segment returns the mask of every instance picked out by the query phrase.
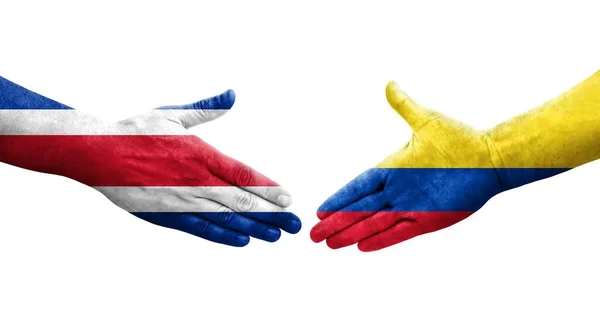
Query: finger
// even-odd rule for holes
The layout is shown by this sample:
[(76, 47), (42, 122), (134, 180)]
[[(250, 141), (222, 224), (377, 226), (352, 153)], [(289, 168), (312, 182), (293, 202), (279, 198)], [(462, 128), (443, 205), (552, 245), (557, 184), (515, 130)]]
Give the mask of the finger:
[(317, 243), (322, 241), (331, 236), (368, 217), (373, 215), (386, 206), (385, 199), (381, 194), (375, 194), (366, 197), (348, 206), (342, 211), (337, 211), (321, 221), (312, 228), (310, 235), (312, 240)]
[(369, 195), (377, 192), (381, 190), (385, 184), (386, 176), (386, 171), (383, 169), (369, 169), (361, 174), (330, 197), (318, 208), (317, 215), (319, 219), (323, 219), (351, 204)]
[(147, 221), (157, 225), (182, 231), (202, 238), (214, 242), (237, 247), (242, 247), (247, 245), (250, 241), (249, 237), (236, 231), (225, 228), (198, 216), (192, 213), (131, 213), (134, 215)]
[(431, 119), (433, 111), (431, 111), (422, 107), (412, 100), (407, 94), (403, 92), (395, 81), (390, 81), (386, 87), (386, 97), (390, 105), (397, 113), (401, 115), (406, 122), (410, 125), (413, 130), (417, 130), (427, 121)]
[(165, 106), (157, 108), (155, 113), (160, 114), (165, 117), (173, 120), (179, 123), (186, 128), (190, 128), (200, 124), (214, 120), (228, 112), (235, 102), (235, 94), (233, 90), (227, 90), (222, 94), (193, 103), (184, 105)]
[(374, 235), (363, 240), (358, 243), (358, 248), (360, 251), (367, 252), (379, 250), (399, 243), (420, 235), (423, 233), (418, 223), (413, 220), (402, 220), (390, 228), (380, 233)]
[(258, 239), (270, 242), (275, 242), (280, 238), (281, 234), (280, 230), (277, 228), (258, 221), (244, 216), (229, 209), (223, 206), (218, 212), (207, 212), (197, 213), (197, 215), (218, 225), (231, 229)]
[(241, 188), (272, 203), (277, 205), (282, 208), (286, 208), (292, 205), (292, 197), (290, 193), (284, 188), (280, 186), (260, 187), (261, 186), (256, 187), (249, 186)]
[[(234, 202), (231, 206), (240, 208), (240, 206), (244, 209), (236, 213), (252, 220), (259, 221), (272, 227), (280, 228), (289, 233), (294, 234), (298, 233), (301, 228), (301, 221), (296, 215), (290, 212), (287, 212), (280, 208), (272, 211), (262, 211), (255, 208), (259, 205), (255, 205), (253, 209), (248, 209), (252, 204), (248, 205), (248, 200), (246, 195), (241, 194), (243, 203), (239, 204), (235, 203), (236, 199), (227, 199), (223, 198), (220, 200), (225, 201)], [(223, 205), (219, 202), (205, 199), (203, 203), (203, 208), (205, 212), (234, 212), (234, 209)], [(229, 197), (234, 197), (236, 196), (230, 193)], [(234, 188), (232, 187), (222, 187), (225, 188)]]
[(333, 235), (327, 239), (327, 244), (331, 249), (336, 249), (355, 244), (362, 240), (388, 229), (401, 220), (406, 218), (403, 212), (399, 212), (381, 211), (369, 217), (350, 226), (344, 230)]
[(236, 212), (283, 212), (284, 208), (274, 204), (244, 189), (233, 186), (228, 187), (209, 187), (197, 188), (198, 192), (198, 196), (212, 200), (225, 206)]
[(209, 170), (215, 175), (231, 185), (236, 186), (256, 195), (272, 203), (284, 208), (290, 206), (292, 201), (291, 194), (286, 190), (273, 181), (246, 165), (238, 161), (219, 152), (215, 151), (212, 157), (208, 163)]
[(287, 232), (291, 234), (297, 234), (301, 230), (302, 224), (300, 219), (294, 214), (290, 212), (246, 212), (248, 213), (243, 213), (243, 215), (256, 220), (261, 221), (270, 225), (278, 227)]

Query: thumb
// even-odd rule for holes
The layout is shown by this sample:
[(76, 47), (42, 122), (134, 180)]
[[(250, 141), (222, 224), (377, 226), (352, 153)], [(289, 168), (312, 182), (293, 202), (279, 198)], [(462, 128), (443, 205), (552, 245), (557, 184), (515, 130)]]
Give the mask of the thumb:
[(160, 110), (169, 111), (169, 116), (177, 119), (186, 128), (190, 128), (200, 124), (214, 120), (228, 112), (235, 102), (235, 92), (232, 90), (228, 90), (221, 94), (194, 103), (182, 105), (160, 107), (155, 110)]
[(427, 122), (432, 116), (433, 111), (423, 108), (415, 102), (405, 93), (401, 90), (395, 81), (390, 81), (386, 87), (386, 97), (390, 105), (409, 125), (414, 131), (418, 130), (420, 126)]

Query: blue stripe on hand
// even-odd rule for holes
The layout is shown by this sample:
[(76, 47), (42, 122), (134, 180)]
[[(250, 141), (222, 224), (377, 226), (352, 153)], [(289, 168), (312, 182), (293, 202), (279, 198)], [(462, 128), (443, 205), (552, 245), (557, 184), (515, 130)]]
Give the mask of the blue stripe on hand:
[(72, 108), (31, 91), (12, 82), (0, 76), (0, 110), (8, 110), (12, 109), (17, 110), (71, 110)]

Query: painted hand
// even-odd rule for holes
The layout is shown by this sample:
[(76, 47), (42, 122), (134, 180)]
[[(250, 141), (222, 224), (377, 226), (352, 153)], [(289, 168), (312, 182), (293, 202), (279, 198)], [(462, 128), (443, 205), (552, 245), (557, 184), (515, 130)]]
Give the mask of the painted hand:
[(479, 209), (492, 197), (502, 191), (561, 172), (554, 169), (496, 169), (493, 163), (499, 159), (494, 143), (487, 132), (478, 130), (441, 114), (418, 105), (399, 89), (396, 83), (390, 82), (385, 91), (389, 103), (406, 121), (413, 130), (413, 136), (405, 146), (384, 160), (375, 168), (367, 170), (337, 192), (319, 207), (317, 215), (321, 221), (311, 229), (311, 239), (316, 242), (326, 241), (328, 246), (335, 249), (358, 243), (359, 251), (374, 251), (396, 244), (416, 236), (446, 228), (464, 219)]
[[(158, 225), (183, 231), (216, 242), (233, 246), (245, 246), (251, 237), (273, 242), (280, 238), (280, 229), (296, 234), (301, 229), (301, 221), (294, 215), (284, 209), (291, 204), (291, 195), (276, 183), (245, 165), (221, 153), (197, 137), (189, 133), (186, 129), (215, 119), (226, 113), (234, 105), (235, 95), (231, 90), (217, 96), (187, 105), (163, 107), (143, 115), (112, 124), (100, 122), (89, 116), (0, 79), (4, 101), (0, 101), (0, 116), (5, 121), (12, 121), (11, 128), (0, 128), (0, 161), (31, 170), (65, 176), (97, 189), (116, 205), (138, 217)], [(5, 99), (12, 96), (11, 101)]]

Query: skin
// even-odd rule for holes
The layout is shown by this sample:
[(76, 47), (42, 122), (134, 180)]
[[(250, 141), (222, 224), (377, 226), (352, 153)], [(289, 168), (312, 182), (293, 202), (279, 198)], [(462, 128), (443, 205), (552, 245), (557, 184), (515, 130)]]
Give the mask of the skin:
[(419, 105), (398, 88), (395, 82), (388, 83), (386, 96), (391, 107), (402, 116), (413, 130), (413, 135), (407, 144), (381, 162), (378, 166), (363, 173), (327, 200), (318, 210), (319, 223), (311, 230), (311, 237), (316, 242), (326, 240), (328, 246), (334, 249), (356, 244), (361, 251), (378, 250), (423, 234), (439, 230), (454, 224), (474, 213), (498, 193), (558, 174), (600, 158), (599, 108), (600, 104), (600, 72), (596, 72), (584, 81), (540, 106), (506, 121), (489, 130), (479, 130)]
[[(386, 89), (386, 96), (391, 107), (403, 117), (412, 128), (413, 135), (407, 144), (378, 164), (377, 169), (367, 170), (342, 188), (319, 207), (317, 215), (320, 220), (311, 231), (311, 239), (316, 242), (325, 241), (330, 248), (335, 249), (357, 244), (360, 251), (373, 251), (388, 247), (422, 234), (435, 231), (452, 225), (472, 214), (476, 209), (464, 210), (465, 206), (481, 207), (490, 198), (502, 190), (502, 185), (496, 176), (469, 179), (457, 173), (441, 177), (437, 174), (387, 173), (389, 168), (461, 168), (474, 166), (493, 169), (489, 146), (488, 134), (419, 105), (398, 88), (396, 82), (390, 82)], [(446, 212), (422, 214), (420, 207), (443, 207)], [(432, 195), (441, 192), (445, 194), (443, 198)], [(365, 212), (363, 207), (370, 207)]]
[[(285, 209), (291, 204), (291, 196), (289, 192), (264, 176), (246, 165), (225, 155), (189, 132), (189, 128), (215, 119), (225, 114), (235, 101), (235, 93), (230, 90), (223, 94), (188, 105), (167, 107), (115, 123), (107, 123), (84, 113), (71, 110), (45, 112), (34, 119), (15, 110), (0, 111), (0, 147), (8, 141), (20, 141), (5, 135), (57, 134), (84, 135), (80, 148), (62, 148), (58, 145), (41, 144), (37, 153), (8, 153), (0, 151), (0, 161), (40, 172), (57, 174), (72, 178), (95, 188), (116, 205), (133, 214), (152, 223), (181, 231), (218, 243), (240, 247), (247, 245), (252, 237), (271, 242), (278, 241), (282, 230), (296, 234), (302, 226), (299, 218)], [(83, 174), (70, 171), (68, 167), (39, 159), (40, 155), (61, 159), (55, 152), (77, 150), (77, 159), (87, 168)], [(105, 187), (95, 184), (94, 177), (115, 172), (122, 173), (123, 180), (134, 180), (129, 184)], [(150, 137), (141, 149), (134, 142), (126, 141), (128, 135), (174, 135), (183, 137)], [(159, 178), (165, 187), (149, 187), (136, 183), (140, 176)], [(94, 135), (118, 135), (120, 140), (99, 142)], [(107, 162), (97, 162), (98, 152), (113, 156), (116, 160)], [(157, 164), (170, 167), (166, 171), (152, 168)], [(181, 182), (192, 182), (191, 187), (178, 187)], [(267, 187), (250, 187), (255, 183), (274, 185)], [(21, 155), (19, 162), (28, 162), (18, 165), (14, 155)], [(201, 187), (205, 184), (210, 186), (217, 185), (221, 187)]]

